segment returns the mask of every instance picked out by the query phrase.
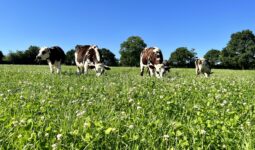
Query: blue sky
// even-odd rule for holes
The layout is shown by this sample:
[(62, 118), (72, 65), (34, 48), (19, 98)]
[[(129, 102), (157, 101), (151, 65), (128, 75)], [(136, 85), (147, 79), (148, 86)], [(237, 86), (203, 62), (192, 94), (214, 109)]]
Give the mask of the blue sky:
[(75, 47), (76, 44), (95, 44), (102, 48), (109, 48), (119, 59), (119, 55), (120, 44), (130, 36), (136, 35), (142, 37), (148, 46), (157, 46), (163, 51), (164, 59), (168, 59), (170, 55), (176, 48), (181, 47), (195, 48), (200, 58), (210, 49), (222, 49), (230, 39), (231, 34), (245, 29), (249, 29), (255, 31), (255, 0), (39, 0), (1, 0), (0, 5), (0, 49), (5, 55), (10, 51), (23, 50), (27, 49), (30, 45), (43, 46), (51, 46), (58, 45), (67, 51)]

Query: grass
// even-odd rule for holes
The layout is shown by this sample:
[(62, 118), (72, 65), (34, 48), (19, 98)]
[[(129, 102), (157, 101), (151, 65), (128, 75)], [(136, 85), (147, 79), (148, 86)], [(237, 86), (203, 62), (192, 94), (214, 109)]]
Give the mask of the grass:
[(255, 114), (254, 110), (255, 102), (255, 71), (223, 70), (214, 70), (211, 78), (195, 77), (195, 69), (171, 69), (163, 80), (151, 78), (147, 75), (139, 77), (139, 68), (113, 68), (101, 77), (96, 77), (93, 70), (87, 75), (75, 75), (75, 66), (63, 66), (62, 75), (51, 75), (48, 66), (0, 65), (0, 149), (255, 149)]

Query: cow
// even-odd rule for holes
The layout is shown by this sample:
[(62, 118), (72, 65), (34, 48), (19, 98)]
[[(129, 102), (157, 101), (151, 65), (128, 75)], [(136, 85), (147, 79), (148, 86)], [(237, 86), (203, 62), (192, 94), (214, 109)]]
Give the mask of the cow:
[(63, 49), (58, 46), (55, 46), (51, 47), (44, 47), (40, 48), (38, 55), (36, 56), (36, 60), (38, 61), (43, 60), (47, 60), (50, 70), (51, 73), (54, 73), (54, 68), (55, 68), (57, 73), (60, 74), (61, 72), (61, 62), (62, 64), (65, 60), (65, 54), (63, 50)]
[(150, 76), (153, 76), (155, 74), (157, 78), (162, 78), (165, 72), (169, 70), (169, 66), (164, 64), (163, 61), (163, 57), (162, 53), (160, 49), (156, 47), (151, 47), (147, 48), (144, 48), (140, 55), (140, 68), (141, 70), (140, 75), (143, 76), (144, 70), (145, 67), (149, 69)]
[(110, 68), (102, 63), (102, 59), (100, 54), (99, 49), (97, 45), (76, 45), (75, 50), (75, 61), (77, 68), (77, 73), (79, 74), (83, 73), (86, 74), (88, 73), (88, 69), (95, 69), (96, 73), (96, 76), (101, 76), (104, 72), (106, 70), (110, 70)]
[(195, 60), (196, 74), (197, 76), (201, 73), (205, 75), (205, 77), (209, 77), (211, 73), (211, 68), (209, 63), (208, 60), (207, 60), (203, 58), (199, 58), (201, 59), (197, 59)]

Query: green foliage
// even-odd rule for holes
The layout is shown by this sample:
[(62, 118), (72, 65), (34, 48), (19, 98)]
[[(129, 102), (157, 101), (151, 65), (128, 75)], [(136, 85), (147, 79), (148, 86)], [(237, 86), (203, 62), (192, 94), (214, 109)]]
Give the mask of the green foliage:
[(174, 69), (161, 80), (146, 76), (140, 77), (138, 68), (114, 68), (99, 78), (95, 76), (95, 72), (91, 71), (85, 76), (75, 74), (75, 66), (63, 66), (61, 75), (51, 75), (47, 66), (26, 66), (2, 65), (0, 68), (1, 72), (0, 81), (0, 149), (255, 149), (255, 104), (254, 99), (255, 87), (255, 71), (221, 70), (215, 69), (213, 74), (210, 78), (196, 77), (194, 69)]
[(175, 50), (175, 51), (171, 53), (171, 55), (169, 59), (169, 61), (173, 66), (178, 67), (190, 67), (194, 66), (194, 58), (196, 54), (194, 49), (189, 50), (185, 47), (180, 47)]
[(103, 48), (101, 50), (100, 48), (100, 53), (102, 57), (103, 62), (107, 65), (112, 66), (117, 66), (118, 65), (117, 60), (115, 57), (115, 56), (109, 49)]
[(1, 50), (0, 52), (0, 63), (2, 63), (4, 56)]
[(120, 64), (123, 66), (139, 66), (140, 58), (140, 54), (145, 47), (147, 46), (146, 44), (141, 37), (137, 36), (131, 36), (125, 41), (121, 44), (120, 53), (121, 55), (120, 60)]
[(221, 51), (219, 50), (212, 49), (208, 51), (204, 56), (204, 58), (208, 59), (208, 60), (212, 66), (216, 66), (219, 62), (220, 64), (220, 59)]
[(244, 31), (238, 32), (231, 35), (231, 40), (228, 42), (227, 46), (223, 49), (222, 54), (222, 59), (223, 65), (233, 68), (240, 68), (244, 69), (246, 68), (250, 68), (255, 65), (255, 37), (251, 30), (245, 30)]
[(65, 63), (68, 65), (74, 65), (75, 63), (75, 56), (74, 55), (75, 51), (76, 50), (73, 49), (69, 50), (66, 54)]
[(36, 46), (30, 46), (27, 50), (23, 51), (17, 50), (19, 51), (14, 52), (10, 52), (7, 57), (7, 61), (10, 63), (15, 64), (35, 64), (36, 62), (35, 63), (35, 58), (38, 53), (40, 48)]

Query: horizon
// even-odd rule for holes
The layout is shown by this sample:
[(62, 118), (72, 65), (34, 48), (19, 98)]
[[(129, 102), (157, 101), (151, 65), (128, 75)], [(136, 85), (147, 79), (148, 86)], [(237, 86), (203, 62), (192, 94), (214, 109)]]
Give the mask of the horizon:
[(25, 50), (32, 45), (41, 47), (46, 46), (50, 47), (56, 45), (60, 46), (66, 52), (73, 48), (78, 44), (84, 45), (89, 44), (95, 44), (102, 48), (106, 48), (115, 54), (116, 58), (120, 59), (120, 44), (126, 40), (131, 36), (140, 36), (149, 47), (154, 46), (159, 47), (162, 51), (165, 59), (169, 59), (171, 53), (180, 47), (187, 47), (190, 51), (193, 47), (198, 57), (203, 57), (206, 52), (211, 49), (222, 50), (227, 44), (232, 34), (244, 30), (248, 29), (255, 32), (254, 21), (255, 11), (249, 11), (253, 9), (255, 2), (251, 0), (241, 1), (242, 0), (232, 1), (210, 1), (196, 0), (192, 1), (182, 0), (179, 1), (175, 0), (170, 1), (164, 0), (148, 2), (144, 0), (138, 1), (131, 0), (125, 1), (110, 0), (110, 2), (102, 1), (95, 1), (85, 2), (81, 0), (69, 1), (65, 0), (61, 1), (57, 0), (55, 1), (45, 0), (44, 2), (24, 0), (25, 1), (11, 0), (0, 2), (0, 16), (1, 20), (0, 29), (0, 49), (6, 56), (10, 51), (15, 52), (18, 50)]

